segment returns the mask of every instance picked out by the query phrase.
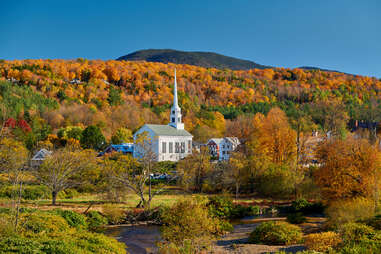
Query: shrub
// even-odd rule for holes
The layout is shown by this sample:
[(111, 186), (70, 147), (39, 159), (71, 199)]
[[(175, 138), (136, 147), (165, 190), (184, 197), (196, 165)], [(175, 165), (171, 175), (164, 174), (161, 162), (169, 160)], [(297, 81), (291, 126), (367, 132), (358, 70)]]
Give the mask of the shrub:
[(307, 221), (306, 217), (301, 212), (297, 212), (297, 213), (288, 214), (287, 217), (287, 221), (292, 224), (299, 224), (303, 223)]
[(193, 200), (182, 200), (184, 201), (179, 201), (172, 207), (167, 209), (162, 215), (163, 226), (161, 228), (162, 236), (165, 240), (183, 247), (186, 241), (190, 241), (192, 246), (198, 249), (208, 246), (210, 242), (220, 231), (218, 218), (213, 218), (209, 213), (208, 209), (205, 205)]
[[(21, 196), (23, 199), (30, 200), (35, 200), (45, 198), (49, 196), (49, 190), (46, 186), (38, 185), (27, 185), (23, 187)], [(8, 198), (12, 198), (17, 196), (19, 191), (18, 186), (3, 186), (0, 190), (0, 197)]]
[(85, 216), (76, 212), (70, 210), (66, 210), (56, 209), (52, 211), (54, 212), (53, 213), (58, 215), (65, 219), (68, 224), (72, 227), (81, 228), (85, 228), (87, 227), (86, 218)]
[(268, 222), (264, 222), (259, 225), (250, 235), (249, 240), (250, 243), (271, 244), (276, 245), (286, 245), (298, 243), (302, 241), (302, 234), (301, 229), (297, 226), (290, 224), (286, 222), (276, 221), (270, 221)]
[(114, 225), (122, 223), (125, 219), (126, 218), (126, 214), (124, 210), (121, 208), (117, 207), (114, 205), (109, 204), (103, 206), (102, 209), (104, 216), (107, 218), (108, 222)]
[(45, 198), (49, 196), (49, 189), (45, 186), (40, 185), (36, 185), (34, 186), (25, 186), (22, 192), (22, 198), (29, 200), (35, 200)]
[(346, 242), (358, 242), (371, 239), (375, 236), (375, 230), (371, 227), (364, 224), (358, 223), (347, 223), (340, 227), (339, 231), (341, 236), (345, 243)]
[(363, 222), (369, 226), (370, 226), (377, 230), (381, 230), (381, 215), (378, 215), (374, 217), (366, 220), (362, 221)]
[(358, 243), (351, 242), (346, 244), (340, 249), (340, 253), (343, 254), (377, 254), (381, 253), (381, 241), (379, 240), (377, 241), (362, 241)]
[(218, 217), (223, 219), (227, 219), (242, 218), (246, 216), (249, 216), (258, 215), (260, 210), (258, 206), (244, 206), (239, 204), (235, 204), (233, 203), (231, 198), (224, 196), (216, 196), (210, 198), (208, 203), (207, 204), (207, 205), (212, 216)]
[(310, 234), (305, 237), (305, 244), (308, 249), (311, 250), (322, 252), (326, 252), (331, 250), (338, 246), (342, 241), (339, 234), (331, 231), (327, 232), (324, 232), (320, 233)]
[(321, 202), (311, 203), (304, 199), (300, 199), (293, 201), (291, 207), (291, 211), (289, 212), (300, 212), (304, 214), (319, 213), (323, 213), (325, 208), (325, 207)]
[(233, 208), (233, 203), (231, 198), (224, 196), (215, 196), (210, 198), (209, 197), (209, 202), (207, 204), (208, 207), (211, 215), (216, 217), (223, 218), (230, 218)]
[(12, 223), (12, 219), (10, 215), (6, 214), (2, 214), (0, 217), (0, 237), (9, 236), (13, 236), (15, 235), (14, 226)]
[(89, 230), (93, 231), (97, 231), (103, 226), (107, 224), (108, 222), (107, 218), (101, 215), (99, 212), (95, 211), (89, 211), (86, 215), (86, 220), (88, 227)]
[[(39, 212), (21, 213), (18, 231), (11, 234), (1, 235), (0, 240), (0, 253), (34, 253), (38, 254), (42, 253), (61, 254), (75, 254), (79, 253), (86, 254), (95, 253), (104, 254), (113, 254), (126, 253), (124, 244), (117, 241), (102, 234), (93, 233), (89, 232), (82, 228), (78, 229), (69, 226), (65, 219), (55, 213), (58, 211), (48, 212)], [(62, 213), (66, 218), (70, 218), (70, 221), (74, 221), (79, 218), (72, 214), (66, 213), (62, 210), (58, 213)]]
[(292, 208), (296, 211), (301, 211), (309, 206), (310, 206), (310, 204), (307, 200), (303, 199), (299, 199), (292, 202)]
[(356, 199), (344, 201), (338, 201), (334, 203), (326, 209), (326, 213), (329, 219), (327, 223), (331, 226), (336, 227), (339, 225), (342, 225), (349, 222), (354, 222), (358, 220), (366, 220), (374, 217), (374, 204), (371, 200), (363, 198), (356, 198)]
[(232, 210), (231, 211), (230, 217), (231, 219), (238, 218), (242, 218), (247, 216), (251, 216), (258, 215), (260, 211), (260, 208), (257, 206), (243, 206), (239, 204), (238, 205), (234, 205)]
[(41, 253), (40, 249), (41, 250), (42, 246), (38, 241), (29, 239), (20, 236), (16, 236), (14, 237), (10, 237), (0, 238), (0, 252), (3, 253)]
[(125, 244), (119, 242), (115, 239), (106, 236), (102, 234), (95, 233), (82, 231), (76, 234), (72, 242), (77, 248), (81, 250), (85, 250), (89, 253), (99, 253), (97, 254), (112, 253), (118, 254), (126, 253), (125, 248), (126, 248)]
[(32, 213), (22, 214), (20, 222), (21, 230), (25, 235), (37, 234), (41, 233), (45, 235), (56, 234), (62, 232), (68, 231), (69, 227), (66, 221), (60, 216), (44, 212), (36, 212)]
[(71, 199), (79, 195), (78, 191), (75, 189), (67, 189), (63, 191), (61, 191), (58, 195), (58, 197), (61, 199)]

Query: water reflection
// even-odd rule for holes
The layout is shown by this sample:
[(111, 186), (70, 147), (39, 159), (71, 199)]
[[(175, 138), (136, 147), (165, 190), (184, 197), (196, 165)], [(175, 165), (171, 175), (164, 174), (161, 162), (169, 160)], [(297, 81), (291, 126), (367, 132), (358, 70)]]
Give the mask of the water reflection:
[(125, 243), (127, 246), (127, 251), (131, 254), (141, 254), (156, 253), (157, 251), (156, 242), (160, 241), (161, 239), (159, 228), (159, 226), (151, 225), (121, 226), (113, 227), (108, 228), (104, 233), (109, 236), (113, 237), (119, 241)]

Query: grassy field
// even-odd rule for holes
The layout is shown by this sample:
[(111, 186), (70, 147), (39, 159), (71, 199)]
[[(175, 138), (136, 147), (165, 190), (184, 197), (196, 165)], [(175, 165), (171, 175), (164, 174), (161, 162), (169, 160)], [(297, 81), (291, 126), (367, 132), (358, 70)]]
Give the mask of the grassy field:
[[(57, 205), (53, 206), (50, 199), (30, 200), (21, 200), (21, 207), (35, 208), (44, 210), (48, 210), (57, 208), (73, 210), (79, 212), (84, 212), (89, 206), (91, 203), (91, 210), (95, 210), (102, 211), (102, 207), (108, 204), (125, 209), (135, 209), (139, 202), (139, 197), (133, 193), (129, 193), (124, 195), (123, 201), (115, 203), (106, 200), (103, 195), (91, 194), (81, 194), (71, 199), (57, 199)], [(206, 198), (214, 195), (212, 194), (190, 194), (174, 187), (168, 186), (162, 193), (155, 196), (154, 197), (151, 203), (151, 207), (156, 207), (161, 205), (166, 206), (170, 206), (178, 200), (191, 197), (196, 198)], [(290, 201), (275, 200), (277, 201), (251, 197), (243, 197), (234, 201), (241, 204), (267, 206), (284, 203)], [(11, 199), (2, 198), (0, 201), (0, 207), (10, 207), (13, 203)]]

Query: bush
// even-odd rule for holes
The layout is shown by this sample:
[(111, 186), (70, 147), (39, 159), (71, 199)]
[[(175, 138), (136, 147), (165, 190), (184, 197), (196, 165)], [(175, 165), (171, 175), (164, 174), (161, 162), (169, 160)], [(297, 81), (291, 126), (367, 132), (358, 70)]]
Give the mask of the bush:
[(363, 222), (369, 226), (370, 226), (377, 230), (381, 230), (381, 215), (378, 215), (374, 217), (366, 220), (361, 221)]
[(292, 202), (292, 207), (294, 210), (295, 211), (301, 211), (305, 209), (309, 206), (310, 206), (310, 204), (307, 200), (303, 199), (299, 199)]
[(208, 207), (211, 215), (219, 218), (226, 219), (242, 218), (246, 216), (251, 216), (258, 215), (260, 210), (261, 209), (257, 206), (244, 206), (239, 204), (235, 204), (233, 203), (231, 198), (224, 196), (216, 196), (210, 198), (208, 203), (207, 204)]
[(358, 223), (347, 223), (340, 227), (339, 231), (341, 236), (345, 243), (346, 242), (358, 242), (371, 239), (375, 236), (375, 230), (371, 227), (364, 224)]
[(14, 236), (16, 237), (10, 237), (0, 238), (0, 252), (3, 253), (31, 253), (29, 254), (36, 253), (41, 253), (41, 251), (42, 245), (37, 241), (18, 236)]
[(299, 224), (303, 223), (307, 221), (306, 217), (301, 212), (297, 212), (297, 213), (288, 214), (287, 217), (287, 222), (291, 223), (292, 224)]
[(304, 214), (305, 215), (307, 214), (318, 213), (320, 214), (324, 212), (325, 206), (320, 202), (312, 203), (304, 199), (300, 199), (293, 201), (289, 212), (296, 213), (296, 212), (300, 212)]
[(113, 253), (117, 254), (121, 253), (126, 253), (125, 248), (127, 247), (122, 243), (113, 238), (105, 236), (106, 235), (91, 232), (81, 231), (75, 235), (75, 237), (72, 241), (74, 246), (81, 250), (80, 254), (84, 249), (88, 253), (96, 253), (100, 254), (109, 253), (109, 254)]
[(302, 234), (301, 229), (297, 226), (290, 224), (286, 222), (276, 221), (271, 221), (267, 222), (263, 222), (249, 235), (249, 242), (254, 243), (274, 245), (287, 245), (299, 243), (302, 241)]
[(344, 254), (377, 254), (381, 253), (381, 241), (379, 240), (377, 241), (364, 241), (357, 243), (351, 242), (346, 244), (341, 248), (339, 253)]
[(354, 222), (360, 220), (366, 220), (374, 217), (374, 204), (371, 200), (363, 198), (356, 198), (356, 199), (344, 201), (339, 201), (334, 203), (326, 209), (326, 213), (329, 219), (327, 224), (330, 226), (336, 227), (344, 224), (350, 222)]
[[(86, 254), (95, 253), (104, 254), (102, 253), (113, 254), (126, 253), (124, 244), (118, 242), (114, 239), (101, 234), (93, 233), (86, 231), (84, 227), (77, 228), (69, 226), (68, 222), (75, 226), (81, 225), (82, 218), (76, 215), (81, 215), (77, 213), (59, 210), (51, 212), (41, 212), (43, 211), (21, 213), (19, 226), (18, 230), (10, 234), (3, 230), (0, 239), (0, 253), (34, 253), (38, 254), (42, 253), (61, 254), (75, 254), (79, 253)], [(62, 217), (56, 214), (58, 213), (65, 217), (67, 221)]]
[(212, 239), (222, 231), (220, 227), (221, 225), (219, 219), (214, 218), (210, 215), (207, 207), (202, 203), (192, 200), (185, 200), (179, 201), (171, 208), (167, 208), (165, 212), (162, 213), (162, 219), (163, 225), (161, 229), (163, 239), (172, 243), (177, 246), (184, 247), (187, 241), (190, 241), (192, 246), (197, 250), (209, 245)]
[(227, 219), (225, 218), (230, 218), (232, 213), (233, 207), (233, 203), (231, 198), (224, 196), (215, 196), (210, 198), (209, 197), (209, 202), (207, 204), (208, 207), (211, 215), (217, 217)]
[[(25, 185), (22, 190), (22, 198), (28, 200), (35, 200), (45, 198), (49, 196), (49, 190), (46, 186), (38, 185)], [(12, 186), (8, 185), (10, 186), (3, 186), (0, 190), (0, 197), (7, 198), (13, 198), (18, 196), (19, 187), (17, 186)]]
[(106, 217), (102, 216), (99, 212), (95, 211), (89, 211), (86, 215), (86, 220), (88, 227), (89, 230), (94, 231), (99, 231), (99, 230), (102, 226), (107, 225), (108, 221)]
[(75, 189), (66, 189), (66, 190), (59, 192), (58, 197), (58, 198), (63, 199), (71, 199), (79, 195), (78, 191)]
[(232, 211), (231, 209), (230, 219), (238, 218), (242, 218), (248, 216), (254, 216), (259, 214), (260, 210), (261, 209), (257, 206), (243, 206), (239, 204), (238, 205), (234, 205)]
[(102, 206), (102, 210), (104, 215), (107, 219), (109, 223), (114, 224), (112, 225), (120, 224), (126, 219), (126, 215), (125, 211), (121, 208), (115, 206), (115, 205), (110, 204)]
[(331, 231), (327, 232), (324, 232), (320, 233), (310, 234), (305, 237), (305, 244), (308, 249), (321, 252), (325, 252), (330, 251), (337, 247), (342, 241), (339, 234)]
[(22, 198), (29, 200), (35, 200), (39, 199), (46, 198), (49, 196), (49, 189), (45, 186), (40, 185), (36, 185), (34, 186), (25, 186), (23, 189), (22, 194)]
[(68, 224), (72, 227), (81, 228), (87, 228), (86, 217), (83, 215), (70, 210), (66, 210), (56, 209), (54, 211), (53, 209), (53, 213), (58, 215), (65, 219)]
[(20, 222), (21, 232), (25, 235), (41, 234), (45, 235), (56, 234), (62, 232), (68, 231), (69, 227), (68, 223), (60, 216), (44, 212), (37, 212), (33, 213), (22, 214)]

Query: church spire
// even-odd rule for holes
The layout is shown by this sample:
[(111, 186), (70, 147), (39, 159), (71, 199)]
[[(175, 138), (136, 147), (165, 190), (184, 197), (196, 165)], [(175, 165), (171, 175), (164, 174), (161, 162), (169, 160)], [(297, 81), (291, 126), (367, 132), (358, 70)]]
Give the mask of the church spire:
[(178, 106), (177, 87), (176, 70), (175, 68), (174, 79), (174, 95), (173, 104), (171, 108), (170, 118), (170, 122), (169, 125), (177, 129), (184, 129), (184, 125), (182, 122), (181, 108)]
[(179, 108), (178, 104), (177, 91), (177, 83), (176, 72), (176, 68), (174, 71), (174, 94), (173, 107)]

